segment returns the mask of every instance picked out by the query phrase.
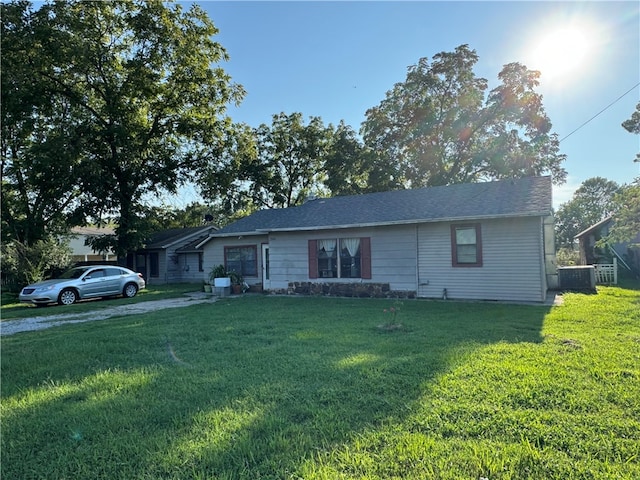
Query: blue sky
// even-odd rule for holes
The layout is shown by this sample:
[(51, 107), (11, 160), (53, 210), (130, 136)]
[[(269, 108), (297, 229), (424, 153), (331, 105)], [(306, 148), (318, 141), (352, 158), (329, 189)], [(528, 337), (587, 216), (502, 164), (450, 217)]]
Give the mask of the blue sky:
[[(300, 112), (306, 117), (319, 115), (326, 124), (343, 120), (358, 131), (366, 110), (379, 104), (394, 83), (404, 81), (407, 67), (442, 51), (451, 51), (461, 44), (469, 44), (479, 55), (475, 73), (489, 80), (490, 89), (498, 85), (497, 75), (504, 64), (517, 61), (532, 69), (542, 69), (540, 92), (554, 131), (562, 138), (561, 149), (567, 156), (568, 183), (554, 189), (554, 206), (571, 198), (572, 192), (587, 178), (601, 176), (620, 183), (628, 183), (640, 174), (640, 164), (632, 162), (640, 148), (640, 136), (629, 134), (620, 124), (631, 116), (640, 95), (640, 40), (640, 3), (634, 2), (244, 2), (198, 1), (220, 31), (216, 38), (227, 50), (231, 59), (221, 65), (248, 93), (240, 107), (229, 109), (233, 119), (254, 126), (271, 122), (272, 114)], [(545, 62), (562, 50), (558, 42), (538, 58), (535, 52), (549, 34), (570, 26), (583, 33), (583, 59), (559, 75)], [(629, 93), (576, 132), (570, 134), (630, 89)], [(567, 65), (580, 56), (575, 46), (567, 58), (559, 62)]]

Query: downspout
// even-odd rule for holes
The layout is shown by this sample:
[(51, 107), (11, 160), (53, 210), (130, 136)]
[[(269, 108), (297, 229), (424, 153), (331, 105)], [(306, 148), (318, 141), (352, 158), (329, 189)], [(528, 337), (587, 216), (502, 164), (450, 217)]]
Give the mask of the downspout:
[(546, 232), (545, 217), (540, 216), (540, 231), (541, 235), (540, 240), (541, 240), (540, 244), (541, 278), (541, 300), (543, 303), (546, 299), (546, 296), (548, 287), (547, 282), (547, 272), (546, 265), (547, 261), (546, 256)]
[(553, 214), (541, 217), (542, 229), (542, 265), (543, 285), (545, 289), (543, 302), (546, 298), (546, 294), (548, 290), (554, 290), (558, 289), (558, 282), (557, 265), (555, 245), (555, 236), (554, 219)]
[(419, 232), (419, 224), (416, 224), (415, 227), (416, 252), (416, 280), (416, 297), (420, 297), (420, 255)]

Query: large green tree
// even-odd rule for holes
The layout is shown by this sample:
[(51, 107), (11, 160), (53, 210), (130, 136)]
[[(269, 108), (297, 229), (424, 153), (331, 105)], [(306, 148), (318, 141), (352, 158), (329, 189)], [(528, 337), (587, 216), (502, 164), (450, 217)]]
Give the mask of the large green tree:
[(361, 130), (366, 146), (387, 156), (387, 161), (395, 167), (394, 179), (410, 187), (442, 185), (533, 175), (551, 174), (556, 184), (564, 181), (566, 173), (562, 166), (565, 156), (559, 153), (557, 134), (551, 133), (551, 123), (543, 108), (541, 95), (537, 91), (539, 72), (529, 70), (519, 63), (511, 63), (504, 66), (498, 77), (501, 83), (489, 92), (487, 80), (476, 76), (473, 70), (479, 56), (466, 45), (461, 45), (452, 52), (437, 53), (431, 62), (426, 58), (421, 58), (417, 64), (409, 67), (405, 81), (394, 85), (380, 104), (368, 110)]
[(263, 124), (253, 129), (245, 125), (237, 126), (225, 138), (225, 147), (222, 153), (207, 169), (200, 181), (205, 198), (226, 197), (225, 205), (230, 212), (242, 210), (249, 212), (256, 209), (289, 207), (301, 204), (310, 194), (323, 193), (324, 170), (323, 165), (332, 136), (332, 127), (324, 125), (320, 117), (310, 117), (306, 124), (301, 113), (281, 114), (273, 115), (271, 125)]
[(272, 117), (272, 124), (268, 126), (263, 124), (256, 130), (258, 162), (257, 167), (253, 170), (255, 177), (251, 189), (253, 201), (260, 207), (287, 207), (301, 204), (311, 194), (318, 190), (324, 176), (322, 164), (331, 136), (331, 129), (324, 125), (320, 117), (311, 116), (306, 124), (301, 113), (285, 114), (281, 113)]
[(327, 152), (323, 164), (323, 169), (325, 177), (324, 184), (332, 195), (350, 195), (398, 189), (403, 186), (394, 180), (394, 170), (392, 165), (386, 160), (385, 156), (366, 146), (351, 127), (342, 121), (332, 132)]
[[(634, 241), (640, 231), (640, 177), (638, 177), (629, 185), (625, 185), (618, 191), (613, 200), (614, 218), (614, 224), (609, 234), (603, 241), (610, 243), (627, 242)], [(632, 114), (631, 118), (622, 123), (622, 127), (632, 134), (640, 135), (640, 101), (636, 106), (635, 110)], [(640, 162), (640, 152), (636, 157), (635, 162)], [(638, 249), (640, 245), (635, 244), (635, 248)]]
[[(11, 44), (14, 32), (25, 32), (19, 38), (25, 45), (20, 52), (32, 78), (34, 91), (42, 91), (46, 110), (55, 114), (45, 127), (60, 131), (58, 144), (45, 138), (40, 146), (44, 157), (48, 156), (66, 168), (78, 164), (71, 177), (75, 188), (64, 191), (78, 193), (83, 210), (96, 218), (114, 216), (116, 224), (116, 236), (102, 240), (111, 245), (120, 256), (139, 246), (146, 235), (148, 223), (144, 215), (144, 197), (163, 191), (175, 192), (181, 183), (192, 177), (219, 149), (222, 134), (232, 123), (224, 114), (229, 102), (240, 102), (244, 92), (240, 86), (234, 84), (219, 64), (228, 58), (225, 49), (212, 39), (218, 31), (205, 13), (195, 4), (186, 12), (181, 5), (158, 1), (115, 0), (108, 2), (89, 2), (73, 1), (45, 4), (36, 13), (28, 3), (10, 4), (22, 8), (23, 14), (12, 18), (13, 24), (7, 26), (3, 41)], [(5, 180), (15, 190), (16, 178), (29, 172), (29, 165), (17, 168), (14, 160), (11, 173)], [(64, 106), (68, 124), (57, 120), (59, 106)], [(26, 137), (41, 138), (42, 127), (36, 128)], [(29, 97), (25, 95), (21, 109), (29, 111)], [(5, 69), (3, 51), (3, 76), (12, 74)], [(28, 115), (41, 119), (37, 112)], [(21, 81), (12, 79), (17, 86)]]
[(600, 177), (594, 177), (584, 181), (579, 188), (575, 191), (571, 200), (561, 205), (555, 214), (556, 242), (560, 247), (571, 247), (577, 234), (611, 215), (615, 209), (613, 200), (615, 195), (620, 192), (620, 187), (616, 182)]
[(50, 236), (66, 232), (69, 224), (81, 222), (84, 217), (83, 203), (79, 201), (81, 180), (83, 176), (81, 146), (83, 133), (76, 118), (73, 103), (69, 98), (55, 94), (55, 86), (46, 78), (54, 75), (55, 63), (52, 57), (55, 52), (45, 52), (44, 44), (50, 41), (51, 32), (43, 12), (33, 12), (28, 1), (0, 5), (1, 17), (1, 112), (0, 127), (1, 137), (0, 156), (2, 240), (3, 245), (16, 240), (24, 251), (41, 240), (48, 241)]
[(258, 152), (256, 130), (245, 123), (239, 123), (224, 131), (223, 139), (212, 154), (210, 159), (201, 172), (196, 182), (203, 197), (209, 202), (216, 205), (220, 210), (228, 215), (233, 215), (239, 212), (251, 213), (257, 209), (252, 197), (252, 190), (256, 181), (261, 175), (262, 166), (258, 158)]
[[(617, 243), (634, 242), (640, 232), (640, 177), (637, 177), (631, 185), (625, 185), (621, 189), (613, 198), (614, 218), (614, 224), (607, 237), (604, 239), (606, 243)], [(635, 243), (634, 246), (640, 248), (639, 244)]]

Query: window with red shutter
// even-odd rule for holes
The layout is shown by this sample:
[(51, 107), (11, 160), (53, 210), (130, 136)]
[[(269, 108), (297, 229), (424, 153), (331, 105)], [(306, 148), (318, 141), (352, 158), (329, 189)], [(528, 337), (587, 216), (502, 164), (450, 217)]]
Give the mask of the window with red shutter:
[(309, 240), (308, 243), (309, 272), (309, 278), (312, 279), (318, 278), (318, 275), (317, 240)]
[(361, 278), (366, 279), (372, 279), (371, 258), (371, 246), (369, 237), (364, 237), (360, 239), (361, 257)]

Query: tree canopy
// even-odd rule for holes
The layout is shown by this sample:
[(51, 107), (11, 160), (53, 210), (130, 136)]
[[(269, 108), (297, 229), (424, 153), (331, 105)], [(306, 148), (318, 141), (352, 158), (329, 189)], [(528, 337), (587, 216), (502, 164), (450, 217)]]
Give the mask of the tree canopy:
[(73, 102), (64, 95), (56, 95), (57, 86), (51, 83), (46, 77), (53, 75), (55, 51), (45, 52), (52, 41), (44, 12), (34, 13), (26, 1), (0, 5), (1, 17), (1, 121), (1, 163), (0, 167), (2, 206), (2, 242), (16, 241), (27, 247), (46, 237), (67, 231), (68, 225), (83, 221), (84, 209), (79, 199), (81, 192), (80, 186), (85, 173), (81, 150), (83, 133), (74, 117)]
[[(604, 240), (607, 243), (619, 243), (634, 242), (640, 231), (640, 177), (637, 177), (631, 185), (624, 186), (615, 196), (613, 200), (613, 204), (614, 212), (613, 216), (615, 221), (608, 235)], [(635, 247), (640, 249), (640, 245), (636, 243)]]
[[(640, 135), (640, 101), (636, 106), (636, 108), (631, 117), (622, 123), (622, 127), (630, 133)], [(637, 153), (635, 161), (640, 163), (640, 153)]]
[(311, 196), (358, 194), (402, 188), (401, 184), (393, 181), (393, 170), (385, 158), (366, 146), (351, 127), (342, 122), (336, 127), (330, 124), (325, 126), (320, 117), (310, 117), (306, 123), (301, 112), (273, 114), (271, 125), (263, 124), (256, 128), (243, 124), (237, 124), (228, 130), (220, 150), (201, 175), (199, 183), (204, 196), (209, 199), (215, 199), (228, 214), (249, 213), (262, 208), (280, 208), (299, 205)]
[(488, 92), (488, 80), (476, 76), (473, 70), (479, 56), (466, 45), (461, 45), (452, 52), (437, 53), (431, 62), (426, 58), (421, 58), (416, 65), (410, 66), (405, 81), (394, 86), (379, 105), (368, 110), (361, 131), (366, 145), (384, 156), (389, 163), (394, 166), (393, 180), (409, 187), (434, 186), (533, 175), (551, 174), (555, 183), (563, 183), (567, 174), (561, 165), (566, 156), (559, 153), (559, 142), (556, 134), (551, 132), (551, 123), (542, 105), (542, 96), (534, 91), (538, 85), (539, 72), (529, 70), (519, 63), (506, 64), (498, 76), (501, 85)]
[(207, 167), (200, 183), (206, 196), (211, 198), (226, 197), (225, 206), (231, 212), (241, 209), (281, 208), (299, 205), (312, 193), (317, 193), (321, 190), (324, 176), (323, 163), (332, 134), (332, 129), (324, 125), (320, 117), (310, 117), (306, 124), (301, 113), (296, 112), (289, 114), (281, 113), (273, 116), (271, 125), (263, 124), (256, 128), (252, 128), (246, 125), (238, 125), (226, 138), (224, 149), (220, 153), (223, 162), (215, 161)]
[(341, 121), (338, 126), (332, 130), (332, 136), (330, 140), (328, 150), (323, 163), (325, 176), (324, 185), (332, 195), (349, 195), (391, 190), (402, 188), (401, 184), (394, 181), (394, 168), (384, 157), (365, 145), (350, 126)]
[[(640, 231), (640, 177), (636, 177), (630, 185), (626, 185), (618, 192), (614, 198), (614, 216), (615, 222), (605, 241), (611, 243), (632, 241), (637, 236)], [(631, 118), (622, 123), (622, 127), (632, 134), (640, 135), (640, 101), (636, 106), (635, 110), (632, 114)], [(635, 160), (636, 162), (640, 162), (640, 153), (638, 153)], [(640, 249), (640, 244), (635, 246)]]
[[(120, 256), (139, 246), (146, 233), (143, 196), (164, 191), (175, 192), (180, 184), (200, 169), (219, 145), (222, 134), (232, 123), (225, 115), (227, 104), (240, 101), (244, 93), (241, 86), (234, 84), (219, 64), (229, 58), (224, 48), (212, 39), (218, 31), (202, 10), (194, 4), (187, 12), (178, 4), (166, 4), (160, 1), (115, 1), (108, 2), (54, 2), (34, 11), (29, 2), (14, 2), (2, 6), (2, 97), (3, 143), (2, 148), (3, 200), (8, 199), (7, 223), (18, 216), (36, 224), (48, 222), (48, 217), (35, 211), (24, 212), (25, 206), (40, 198), (58, 216), (69, 216), (74, 205), (78, 214), (71, 223), (81, 223), (86, 215), (98, 219), (114, 215), (117, 234), (107, 240)], [(18, 96), (4, 103), (17, 90)]]
[(115, 235), (93, 240), (95, 249), (113, 248), (120, 257), (142, 245), (150, 230), (166, 224), (199, 223), (203, 206), (193, 206), (189, 211), (172, 213), (146, 201), (162, 193), (176, 193), (183, 182), (196, 181), (217, 219), (222, 212), (235, 217), (262, 208), (286, 207), (301, 204), (308, 195), (338, 195), (546, 174), (561, 183), (565, 176), (557, 140), (536, 89), (539, 74), (517, 63), (506, 64), (498, 76), (500, 84), (489, 92), (487, 80), (476, 76), (473, 70), (479, 56), (466, 45), (422, 59), (409, 68), (405, 81), (394, 86), (379, 105), (368, 110), (359, 136), (349, 125), (325, 126), (320, 117), (297, 113), (273, 115), (271, 124), (255, 127), (233, 123), (226, 113), (227, 105), (242, 101), (244, 89), (233, 82), (220, 65), (229, 58), (224, 48), (214, 40), (218, 29), (196, 4), (185, 11), (181, 5), (157, 0), (72, 1), (45, 3), (36, 10), (29, 1), (16, 0), (0, 5), (2, 12), (2, 241), (14, 239), (27, 247), (85, 222), (114, 222)]

